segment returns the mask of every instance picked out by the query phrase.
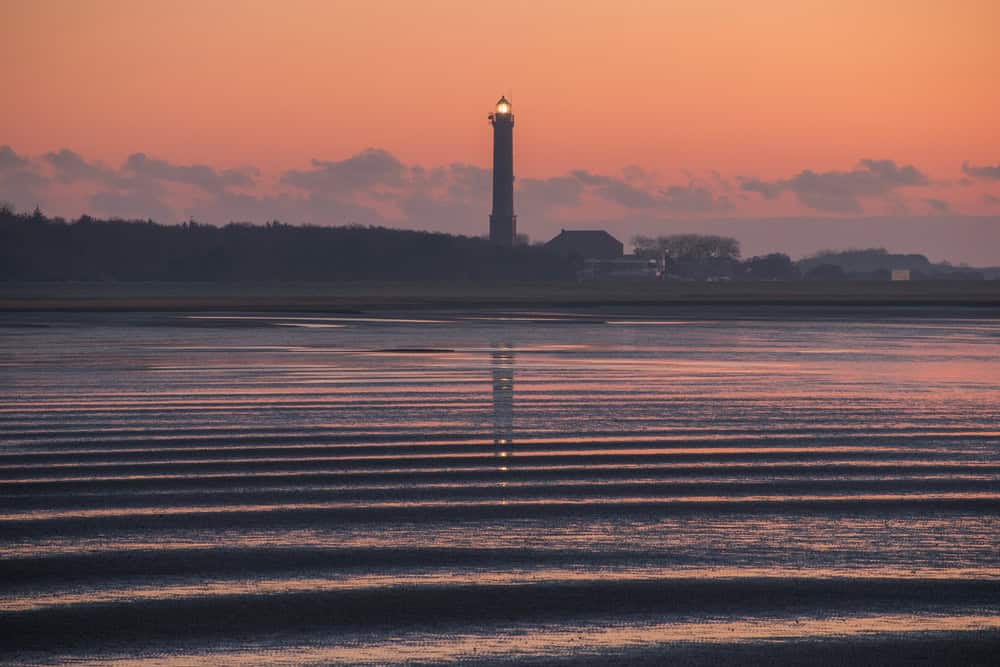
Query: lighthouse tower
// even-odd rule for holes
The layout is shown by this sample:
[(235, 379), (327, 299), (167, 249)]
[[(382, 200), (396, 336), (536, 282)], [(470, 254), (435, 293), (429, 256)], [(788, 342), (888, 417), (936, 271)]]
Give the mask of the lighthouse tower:
[(514, 244), (516, 237), (516, 218), (513, 207), (514, 176), (513, 171), (513, 133), (514, 119), (510, 103), (504, 96), (496, 104), (496, 111), (488, 116), (494, 129), (493, 168), (493, 199), (489, 225), (490, 240), (496, 243), (510, 246)]

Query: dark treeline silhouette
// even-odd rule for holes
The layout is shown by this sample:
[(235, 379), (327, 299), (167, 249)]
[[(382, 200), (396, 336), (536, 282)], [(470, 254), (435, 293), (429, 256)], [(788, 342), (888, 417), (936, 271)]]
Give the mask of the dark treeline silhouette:
[(891, 253), (883, 248), (869, 248), (838, 251), (826, 250), (798, 261), (797, 265), (806, 280), (889, 280), (893, 271), (908, 271), (911, 280), (981, 280), (996, 273), (991, 269), (976, 269), (965, 266), (954, 266), (947, 262), (933, 263), (924, 255)]
[(908, 280), (980, 280), (997, 277), (997, 269), (976, 269), (965, 266), (956, 267), (946, 262), (933, 263), (922, 254), (893, 254), (882, 248), (856, 249), (840, 251), (824, 251), (796, 261), (781, 252), (741, 259), (740, 243), (734, 238), (708, 235), (681, 234), (657, 237), (636, 236), (633, 240), (636, 257), (662, 261), (668, 279), (697, 280), (789, 281), (802, 279), (812, 281), (889, 281), (894, 271), (906, 270)]
[(781, 252), (740, 260), (741, 250), (739, 241), (735, 238), (711, 235), (685, 234), (668, 236), (652, 237), (638, 236), (633, 239), (636, 256), (648, 259), (662, 258), (668, 278), (699, 280), (784, 281), (799, 279), (802, 275), (791, 258)]
[[(541, 245), (502, 246), (484, 239), (438, 233), (357, 226), (337, 227), (297, 226), (276, 222), (259, 225), (237, 222), (221, 227), (193, 222), (167, 226), (150, 221), (100, 220), (85, 215), (74, 221), (47, 217), (39, 210), (22, 214), (0, 203), (0, 280), (7, 281), (337, 281), (572, 281), (584, 264), (583, 259), (570, 260)], [(634, 238), (636, 258), (660, 263), (663, 280), (708, 281), (794, 281), (890, 280), (893, 271), (906, 270), (910, 280), (977, 280), (1000, 277), (1000, 270), (952, 266), (947, 263), (933, 263), (921, 254), (892, 254), (883, 249), (825, 251), (796, 262), (781, 252), (741, 260), (739, 241), (730, 237), (686, 234), (670, 236)]]
[(359, 226), (337, 227), (296, 226), (275, 222), (264, 225), (230, 224), (220, 228), (192, 221), (179, 225), (163, 225), (148, 221), (98, 220), (85, 215), (73, 222), (47, 217), (37, 210), (33, 214), (17, 213), (7, 207), (0, 207), (0, 280), (55, 281), (329, 281), (352, 280), (573, 280), (574, 268), (564, 260), (540, 247), (502, 247), (483, 239), (434, 233)]

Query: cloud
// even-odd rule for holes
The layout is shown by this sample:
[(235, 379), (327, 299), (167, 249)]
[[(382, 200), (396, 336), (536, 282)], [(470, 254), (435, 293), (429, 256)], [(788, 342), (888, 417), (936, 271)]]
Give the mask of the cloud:
[[(644, 210), (675, 214), (696, 214), (725, 211), (733, 208), (730, 200), (724, 196), (716, 196), (709, 186), (691, 181), (685, 186), (674, 185), (662, 188), (649, 185), (649, 174), (635, 166), (625, 170), (625, 175), (623, 179), (591, 173), (585, 170), (575, 170), (570, 172), (570, 176), (578, 181), (584, 188), (584, 192), (631, 210)], [(645, 183), (643, 188), (634, 183)]]
[(463, 201), (484, 201), (490, 197), (492, 185), (492, 172), (484, 168), (463, 163), (453, 163), (445, 169), (433, 170), (433, 176), (422, 181), (418, 178), (414, 178), (414, 183), (417, 188), (423, 190), (431, 190), (446, 185), (448, 197)]
[(206, 192), (219, 193), (230, 188), (252, 188), (259, 173), (256, 168), (248, 166), (237, 169), (217, 170), (204, 164), (178, 165), (162, 159), (149, 157), (144, 153), (135, 153), (129, 156), (118, 170), (114, 170), (98, 162), (89, 162), (72, 150), (65, 148), (57, 152), (48, 152), (42, 159), (52, 167), (55, 179), (62, 183), (75, 183), (81, 181), (90, 181), (103, 184), (108, 187), (132, 189), (147, 188), (158, 182), (174, 183), (193, 186)]
[(258, 174), (256, 168), (248, 167), (218, 171), (206, 165), (174, 165), (165, 160), (149, 157), (143, 153), (136, 153), (129, 156), (120, 170), (122, 175), (130, 175), (140, 179), (159, 180), (195, 186), (209, 192), (220, 192), (229, 188), (249, 188), (255, 185), (255, 178)]
[(983, 203), (992, 206), (996, 205), (1000, 205), (1000, 198), (987, 193), (983, 195)]
[(792, 192), (801, 203), (815, 210), (839, 213), (860, 213), (862, 209), (859, 199), (885, 196), (900, 188), (927, 185), (929, 181), (926, 175), (912, 165), (898, 166), (893, 160), (877, 160), (863, 159), (850, 171), (838, 171), (816, 172), (805, 169), (789, 179), (770, 181), (755, 179), (745, 179), (742, 185), (742, 190), (758, 193), (766, 199), (774, 199), (787, 191)]
[(469, 230), (471, 218), (486, 216), (491, 186), (491, 171), (477, 166), (461, 163), (427, 169), (420, 166), (407, 166), (385, 149), (370, 148), (341, 160), (312, 159), (310, 168), (287, 170), (278, 177), (278, 185), (291, 189), (274, 195), (253, 196), (222, 192), (202, 201), (188, 210), (196, 218), (253, 220), (276, 219), (323, 224), (347, 224), (423, 226), (438, 229)]
[(42, 203), (44, 191), (48, 183), (46, 178), (39, 174), (29, 158), (19, 155), (8, 145), (0, 146), (0, 201), (11, 204), (18, 209), (29, 209)]
[(629, 209), (644, 208), (650, 208), (657, 205), (657, 200), (654, 194), (632, 185), (624, 180), (591, 173), (586, 170), (575, 170), (569, 173), (586, 187), (590, 192), (598, 197)]
[(159, 194), (154, 191), (146, 190), (126, 190), (122, 191), (108, 190), (103, 190), (92, 195), (88, 201), (91, 210), (95, 213), (115, 218), (130, 219), (149, 219), (160, 222), (175, 220), (176, 215), (173, 209), (164, 202)]
[(487, 228), (488, 208), (487, 202), (479, 203), (436, 197), (420, 192), (414, 192), (398, 200), (398, 206), (407, 226), (422, 229), (429, 229), (473, 236), (484, 234)]
[(405, 224), (420, 228), (427, 228), (467, 235), (476, 235), (485, 231), (485, 226), (476, 223), (486, 220), (490, 208), (492, 185), (492, 173), (489, 169), (465, 163), (452, 163), (444, 167), (426, 169), (416, 166), (407, 167), (399, 184), (387, 192), (387, 200), (394, 205)]
[(321, 191), (338, 194), (351, 194), (382, 186), (397, 187), (404, 185), (408, 170), (397, 158), (384, 149), (370, 148), (344, 160), (334, 161), (312, 160), (312, 168), (305, 170), (291, 170), (284, 172), (280, 179), (281, 183), (307, 191)]
[(27, 167), (30, 164), (28, 159), (18, 155), (9, 145), (0, 146), (0, 173), (3, 173)]
[[(246, 191), (256, 188), (260, 174), (255, 168), (219, 169), (203, 164), (178, 164), (140, 152), (132, 153), (117, 169), (89, 159), (68, 148), (46, 153), (37, 162), (45, 175), (38, 173), (32, 161), (7, 147), (0, 151), (0, 167), (22, 195), (30, 189), (43, 190), (53, 184), (72, 185), (72, 189), (49, 192), (56, 199), (72, 192), (84, 197), (90, 213), (125, 218), (156, 218), (170, 223), (188, 217), (211, 222), (244, 221), (277, 219), (322, 224), (381, 224), (475, 233), (491, 208), (492, 172), (488, 168), (461, 162), (429, 168), (406, 164), (384, 148), (370, 148), (340, 160), (313, 159), (308, 167), (284, 171), (259, 194)], [(516, 180), (516, 208), (522, 218), (544, 224), (586, 213), (584, 207), (596, 200), (647, 216), (696, 215), (733, 209), (728, 197), (714, 194), (726, 181), (716, 172), (704, 184), (688, 173), (689, 184), (661, 186), (653, 172), (632, 164), (614, 176), (581, 169), (548, 178), (525, 178)], [(194, 191), (177, 190), (170, 185), (190, 186)]]
[[(431, 169), (406, 165), (385, 149), (371, 148), (342, 160), (313, 160), (311, 168), (288, 170), (281, 175), (279, 183), (310, 194), (321, 193), (339, 202), (367, 201), (379, 205), (392, 205), (401, 218), (411, 224), (429, 224), (438, 229), (471, 229), (470, 222), (486, 215), (489, 209), (493, 175), (489, 169), (464, 163), (455, 163)], [(728, 210), (732, 204), (724, 197), (716, 197), (707, 186), (692, 184), (658, 189), (650, 185), (652, 174), (638, 167), (632, 166), (624, 170), (622, 178), (581, 170), (573, 170), (564, 175), (547, 178), (525, 178), (516, 180), (516, 207), (522, 216), (544, 218), (557, 209), (571, 209), (583, 205), (585, 197), (593, 197), (626, 209), (668, 213), (698, 213)]]
[(988, 165), (978, 166), (972, 165), (968, 162), (963, 162), (962, 167), (962, 172), (968, 176), (979, 179), (990, 180), (1000, 180), (1000, 164), (994, 165)]
[(733, 188), (732, 183), (728, 179), (724, 178), (720, 172), (716, 170), (711, 170), (710, 175), (714, 183), (726, 192), (731, 192)]
[(523, 210), (544, 212), (553, 208), (574, 207), (580, 204), (586, 187), (577, 178), (570, 176), (559, 176), (545, 179), (528, 178), (517, 181), (517, 205)]
[(650, 182), (652, 175), (649, 171), (637, 165), (628, 165), (622, 168), (622, 173), (626, 181), (631, 184), (646, 184)]
[(717, 196), (708, 188), (690, 182), (688, 186), (672, 186), (665, 189), (661, 192), (662, 198), (662, 206), (673, 213), (696, 214), (727, 211), (733, 208), (727, 196)]
[[(465, 163), (455, 163), (431, 169), (406, 165), (386, 149), (370, 148), (342, 160), (313, 160), (310, 168), (284, 171), (279, 182), (300, 192), (323, 195), (340, 204), (367, 202), (377, 206), (392, 206), (395, 212), (386, 211), (384, 217), (390, 222), (398, 219), (409, 225), (428, 225), (435, 229), (466, 230), (476, 229), (474, 222), (488, 214), (493, 176), (489, 169)], [(516, 181), (516, 207), (519, 215), (538, 220), (584, 205), (586, 197), (599, 199), (624, 209), (649, 212), (695, 214), (732, 209), (727, 197), (716, 197), (709, 186), (693, 183), (661, 189), (652, 184), (652, 174), (636, 165), (623, 170), (623, 177), (610, 176), (581, 169), (548, 178), (523, 178)]]
[[(342, 160), (313, 160), (309, 169), (284, 171), (278, 182), (308, 195), (312, 203), (322, 202), (327, 212), (332, 211), (336, 217), (350, 216), (352, 222), (364, 224), (390, 224), (468, 233), (479, 228), (474, 221), (484, 219), (488, 213), (493, 176), (489, 169), (465, 163), (455, 163), (429, 169), (415, 165), (406, 165), (391, 153), (382, 148), (370, 148)], [(314, 214), (319, 214), (318, 206), (309, 206)]]
[(949, 213), (951, 211), (951, 207), (949, 203), (943, 200), (934, 198), (928, 198), (924, 201), (929, 207), (932, 213), (939, 214)]
[(785, 186), (785, 181), (768, 182), (754, 178), (743, 181), (742, 190), (750, 192), (754, 192), (769, 200), (779, 197)]
[(99, 163), (88, 162), (77, 153), (65, 148), (57, 152), (50, 152), (44, 155), (43, 159), (53, 167), (56, 180), (63, 183), (71, 183), (83, 180), (102, 182), (113, 182), (117, 176), (114, 171), (105, 167)]
[(373, 208), (345, 201), (320, 193), (314, 193), (304, 196), (281, 193), (273, 195), (257, 195), (234, 192), (224, 192), (203, 199), (184, 210), (185, 216), (196, 220), (215, 223), (236, 222), (261, 222), (273, 220), (297, 224), (334, 225), (360, 224), (365, 225), (385, 225), (388, 221)]
[[(90, 183), (97, 187), (87, 198), (88, 210), (94, 214), (133, 219), (152, 219), (169, 222), (177, 220), (177, 210), (168, 201), (171, 195), (165, 186), (172, 184), (191, 186), (204, 195), (230, 201), (227, 197), (232, 189), (246, 189), (255, 187), (258, 170), (250, 166), (233, 169), (218, 169), (202, 164), (177, 164), (139, 152), (129, 156), (117, 170), (98, 162), (90, 162), (70, 148), (43, 154), (39, 163), (48, 166), (51, 174), (50, 178), (38, 177), (37, 186), (42, 189), (54, 183), (73, 185)], [(209, 205), (211, 209), (222, 212), (219, 205)]]

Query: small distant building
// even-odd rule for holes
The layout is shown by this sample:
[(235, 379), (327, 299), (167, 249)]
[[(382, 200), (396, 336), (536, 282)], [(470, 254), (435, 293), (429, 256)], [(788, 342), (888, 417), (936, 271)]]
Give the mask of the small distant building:
[(610, 260), (621, 258), (624, 254), (624, 245), (605, 230), (563, 230), (559, 234), (545, 244), (547, 248), (565, 257), (583, 260)]
[(891, 271), (891, 281), (911, 281), (911, 273), (910, 269), (895, 269)]

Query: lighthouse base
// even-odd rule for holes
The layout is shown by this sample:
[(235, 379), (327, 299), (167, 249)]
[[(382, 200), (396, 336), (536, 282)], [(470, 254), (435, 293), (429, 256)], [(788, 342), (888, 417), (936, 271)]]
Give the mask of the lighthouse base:
[(516, 241), (516, 215), (502, 216), (491, 214), (489, 220), (490, 240), (495, 243), (508, 246), (514, 245)]

